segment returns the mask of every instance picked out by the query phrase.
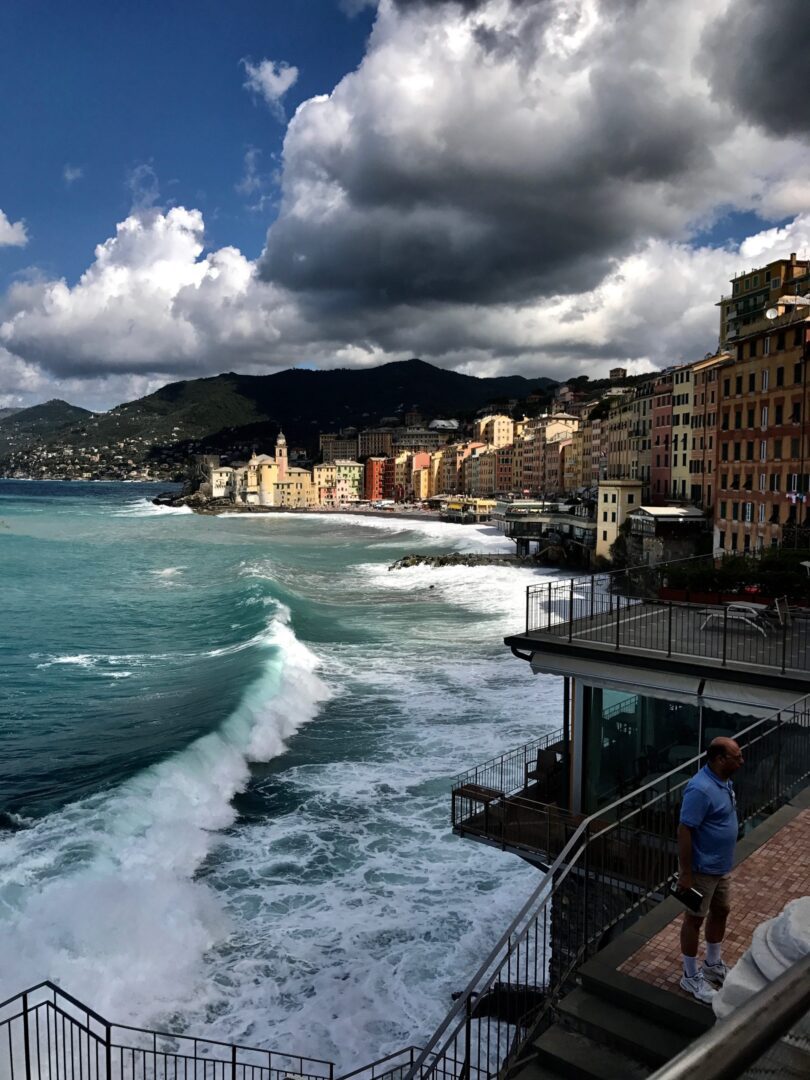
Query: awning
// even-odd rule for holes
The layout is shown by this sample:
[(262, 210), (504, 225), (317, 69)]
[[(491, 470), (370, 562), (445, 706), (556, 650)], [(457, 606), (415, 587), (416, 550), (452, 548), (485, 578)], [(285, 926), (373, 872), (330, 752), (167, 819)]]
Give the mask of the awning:
[(789, 706), (804, 696), (795, 692), (716, 679), (702, 679), (697, 676), (625, 665), (618, 666), (589, 659), (535, 652), (532, 656), (531, 666), (534, 673), (574, 677), (586, 685), (703, 706), (710, 709), (744, 716), (763, 717)]

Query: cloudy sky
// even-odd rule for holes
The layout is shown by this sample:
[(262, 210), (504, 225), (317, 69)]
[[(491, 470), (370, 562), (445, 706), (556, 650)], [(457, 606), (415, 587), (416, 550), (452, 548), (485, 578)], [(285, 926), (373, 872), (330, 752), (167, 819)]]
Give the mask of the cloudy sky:
[(92, 408), (106, 408), (172, 380), (228, 371), (267, 372), (295, 365), (363, 367), (412, 356), (473, 374), (600, 375), (617, 361), (639, 371), (701, 356), (717, 345), (717, 301), (732, 274), (793, 251), (810, 255), (810, 5), (807, 0), (233, 0), (60, 3), (56, 0), (7, 0), (0, 12), (0, 404), (29, 404), (55, 395)]

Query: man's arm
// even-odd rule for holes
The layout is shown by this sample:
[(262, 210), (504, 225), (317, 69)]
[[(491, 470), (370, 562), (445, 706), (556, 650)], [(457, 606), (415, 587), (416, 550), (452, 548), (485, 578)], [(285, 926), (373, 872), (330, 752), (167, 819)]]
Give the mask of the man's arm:
[(693, 885), (692, 852), (692, 831), (690, 827), (681, 823), (678, 827), (677, 835), (679, 860), (679, 871), (678, 886), (683, 889), (691, 889)]

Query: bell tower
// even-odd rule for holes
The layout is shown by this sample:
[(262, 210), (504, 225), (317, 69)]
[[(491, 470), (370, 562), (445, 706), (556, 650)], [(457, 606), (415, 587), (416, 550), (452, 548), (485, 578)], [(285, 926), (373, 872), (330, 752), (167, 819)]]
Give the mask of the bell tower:
[(278, 467), (278, 481), (282, 481), (286, 478), (288, 461), (286, 440), (282, 431), (279, 431), (275, 446), (275, 460)]

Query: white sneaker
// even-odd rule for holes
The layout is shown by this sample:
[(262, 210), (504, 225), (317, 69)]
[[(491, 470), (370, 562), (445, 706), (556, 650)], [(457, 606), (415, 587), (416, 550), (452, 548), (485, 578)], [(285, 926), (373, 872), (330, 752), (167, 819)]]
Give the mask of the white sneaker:
[(680, 987), (690, 994), (699, 1002), (710, 1006), (716, 993), (708, 984), (703, 975), (703, 971), (699, 971), (697, 975), (690, 977), (684, 974), (680, 981)]
[(718, 988), (722, 987), (729, 970), (726, 964), (721, 960), (715, 964), (711, 964), (704, 962), (701, 969), (701, 973), (707, 983), (714, 987)]

